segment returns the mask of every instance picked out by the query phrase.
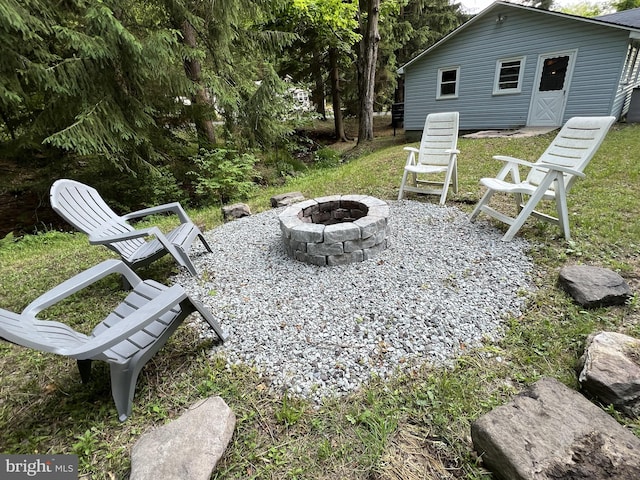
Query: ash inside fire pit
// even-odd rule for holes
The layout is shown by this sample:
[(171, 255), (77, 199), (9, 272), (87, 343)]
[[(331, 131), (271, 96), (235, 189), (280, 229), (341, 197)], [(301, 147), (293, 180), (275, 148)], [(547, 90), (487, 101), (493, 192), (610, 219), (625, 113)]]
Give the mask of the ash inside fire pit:
[(292, 205), (283, 211), (279, 216), (280, 225), (286, 250), (291, 257), (297, 260), (321, 266), (345, 264), (367, 260), (388, 247), (388, 225), (389, 207), (385, 202), (374, 197), (361, 195), (337, 195), (309, 200)]
[(316, 223), (326, 225), (330, 225), (338, 223), (353, 222), (367, 215), (369, 209), (368, 206), (361, 202), (349, 200), (332, 200), (316, 204), (302, 209), (302, 221), (308, 223)]

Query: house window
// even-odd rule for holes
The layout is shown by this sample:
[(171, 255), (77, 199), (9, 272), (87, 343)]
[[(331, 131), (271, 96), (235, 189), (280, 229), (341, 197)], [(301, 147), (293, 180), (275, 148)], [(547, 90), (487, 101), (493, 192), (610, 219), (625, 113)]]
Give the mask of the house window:
[(559, 91), (564, 89), (565, 82), (570, 58), (569, 56), (562, 56), (558, 57), (550, 58), (545, 59), (541, 76), (539, 87), (539, 92), (548, 91)]
[(511, 58), (498, 60), (496, 70), (494, 85), (493, 94), (504, 94), (519, 93), (521, 92), (522, 80), (524, 68), (524, 60), (523, 56), (518, 58)]
[(438, 82), (437, 99), (456, 98), (458, 97), (458, 88), (460, 67), (454, 67), (452, 68), (443, 68), (438, 70)]

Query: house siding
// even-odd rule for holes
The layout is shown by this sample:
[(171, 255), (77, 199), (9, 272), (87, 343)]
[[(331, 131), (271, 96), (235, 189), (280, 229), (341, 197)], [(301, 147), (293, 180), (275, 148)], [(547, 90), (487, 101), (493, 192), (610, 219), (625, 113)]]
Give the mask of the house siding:
[[(576, 58), (563, 119), (563, 123), (570, 117), (580, 115), (609, 115), (620, 111), (622, 105), (616, 105), (616, 91), (622, 74), (629, 38), (628, 31), (588, 23), (541, 12), (498, 5), (481, 17), (405, 68), (405, 131), (422, 130), (427, 113), (450, 111), (460, 111), (460, 130), (521, 127), (527, 123), (539, 54), (576, 50)], [(524, 71), (521, 92), (516, 94), (492, 95), (497, 60), (510, 57), (524, 57)], [(439, 68), (460, 66), (459, 98), (436, 100), (437, 73)], [(506, 15), (506, 20), (501, 23), (495, 22), (498, 14)]]

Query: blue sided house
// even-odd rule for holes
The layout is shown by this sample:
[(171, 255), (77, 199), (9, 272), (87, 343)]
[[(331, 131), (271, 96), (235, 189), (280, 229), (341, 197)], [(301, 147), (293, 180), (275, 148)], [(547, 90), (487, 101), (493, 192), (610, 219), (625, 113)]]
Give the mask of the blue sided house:
[(572, 116), (615, 116), (619, 119), (627, 113), (634, 90), (640, 88), (640, 8), (592, 18), (588, 18), (497, 1), (400, 68), (399, 72), (404, 75), (404, 126), (406, 134), (422, 132), (427, 113), (458, 111), (460, 115), (460, 130), (507, 129), (529, 126), (561, 127)]

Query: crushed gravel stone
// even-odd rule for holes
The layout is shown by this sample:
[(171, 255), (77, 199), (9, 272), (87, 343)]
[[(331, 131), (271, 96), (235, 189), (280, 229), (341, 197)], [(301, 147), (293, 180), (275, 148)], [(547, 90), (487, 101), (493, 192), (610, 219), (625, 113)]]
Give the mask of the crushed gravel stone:
[[(525, 293), (533, 288), (529, 280), (533, 261), (527, 256), (528, 243), (519, 237), (509, 242), (501, 242), (502, 233), (484, 221), (469, 222), (467, 215), (457, 208), (407, 200), (389, 202), (390, 246), (371, 260), (342, 266), (320, 267), (293, 260), (285, 252), (278, 221), (279, 208), (229, 222), (205, 233), (214, 253), (193, 251), (192, 259), (201, 276), (194, 278), (184, 272), (171, 280), (184, 286), (189, 295), (203, 302), (220, 322), (228, 336), (226, 343), (213, 347), (214, 353), (225, 357), (229, 365), (243, 363), (255, 367), (274, 389), (321, 403), (324, 397), (349, 394), (375, 376), (387, 378), (418, 363), (445, 365), (464, 349), (479, 346), (483, 341), (499, 339), (505, 318), (520, 315), (526, 299)], [(205, 336), (216, 336), (201, 320), (194, 320)]]

